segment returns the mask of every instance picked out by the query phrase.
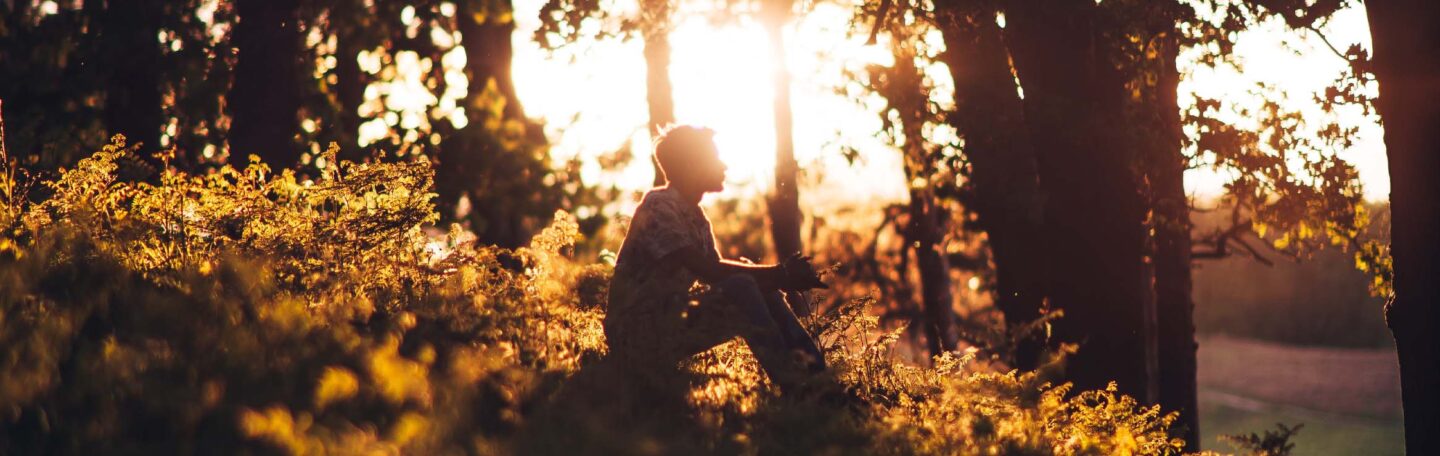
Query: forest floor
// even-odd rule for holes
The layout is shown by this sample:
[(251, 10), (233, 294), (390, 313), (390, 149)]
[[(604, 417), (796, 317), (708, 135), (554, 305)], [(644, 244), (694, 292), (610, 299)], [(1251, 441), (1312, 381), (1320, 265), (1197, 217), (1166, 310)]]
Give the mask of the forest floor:
[(1403, 455), (1403, 434), (1398, 367), (1393, 349), (1361, 349), (1297, 346), (1219, 335), (1200, 336), (1199, 371), (1202, 444), (1203, 449), (1228, 451), (1233, 449), (1218, 439), (1219, 435), (1259, 432), (1280, 423), (1291, 425), (1304, 423), (1304, 427), (1294, 439), (1296, 455)]

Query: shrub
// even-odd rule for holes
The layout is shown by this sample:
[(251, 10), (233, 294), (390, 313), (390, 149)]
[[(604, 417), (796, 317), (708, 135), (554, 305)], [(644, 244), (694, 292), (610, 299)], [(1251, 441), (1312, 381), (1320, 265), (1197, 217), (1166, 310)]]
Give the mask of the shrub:
[(334, 160), (312, 181), (253, 162), (243, 170), (225, 167), (202, 176), (168, 170), (157, 185), (119, 181), (115, 163), (133, 153), (120, 138), (45, 185), (54, 193), (39, 204), (16, 202), (0, 213), (0, 370), (0, 453), (78, 453), (94, 447), (120, 452), (447, 453), (569, 452), (580, 446), (595, 452), (974, 454), (1157, 454), (1178, 452), (1181, 443), (1165, 435), (1173, 417), (1110, 391), (1073, 393), (1035, 373), (980, 372), (960, 354), (941, 356), (931, 368), (900, 363), (892, 356), (897, 333), (882, 329), (862, 298), (808, 321), (823, 342), (833, 371), (807, 392), (781, 396), (768, 387), (744, 345), (734, 341), (689, 360), (676, 374), (620, 371), (607, 363), (601, 325), (610, 266), (574, 258), (577, 222), (563, 212), (525, 248), (511, 250), (477, 245), (467, 233), (432, 234), (431, 170), (427, 162), (360, 164)]

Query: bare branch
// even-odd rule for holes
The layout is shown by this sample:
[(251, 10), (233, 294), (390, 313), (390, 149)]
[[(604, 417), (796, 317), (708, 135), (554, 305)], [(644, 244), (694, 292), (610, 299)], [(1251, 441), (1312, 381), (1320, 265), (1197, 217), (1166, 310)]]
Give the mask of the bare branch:
[(1312, 25), (1307, 25), (1305, 28), (1313, 33), (1320, 38), (1323, 43), (1338, 57), (1348, 63), (1353, 63), (1352, 60), (1331, 43), (1323, 32), (1322, 32), (1316, 27)]
[(1274, 266), (1274, 262), (1264, 257), (1252, 246), (1247, 242), (1239, 238), (1235, 238), (1233, 241), (1246, 249), (1252, 258), (1261, 263), (1267, 266)]
[(881, 0), (881, 2), (876, 13), (875, 22), (868, 39), (866, 43), (868, 45), (875, 45), (877, 42), (877, 37), (879, 32), (882, 27), (890, 8), (892, 7), (893, 0)]
[(1213, 246), (1210, 250), (1191, 251), (1191, 259), (1223, 259), (1233, 254), (1228, 247), (1232, 242), (1244, 248), (1248, 256), (1267, 266), (1273, 266), (1274, 262), (1259, 253), (1257, 249), (1243, 239), (1243, 235), (1248, 234), (1255, 235), (1253, 228), (1253, 221), (1247, 219), (1240, 222), (1237, 216), (1231, 218), (1236, 221), (1227, 229), (1223, 231), (1217, 231), (1208, 238), (1193, 240), (1192, 243)]

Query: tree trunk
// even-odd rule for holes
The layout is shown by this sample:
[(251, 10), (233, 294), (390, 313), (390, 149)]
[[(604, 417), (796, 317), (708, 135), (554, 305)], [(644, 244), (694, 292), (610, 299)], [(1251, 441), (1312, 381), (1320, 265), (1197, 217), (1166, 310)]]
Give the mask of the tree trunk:
[[(492, 85), (505, 104), (499, 115), (506, 121), (518, 121), (525, 125), (524, 139), (538, 143), (544, 141), (543, 132), (527, 120), (515, 89), (512, 72), (514, 22), (511, 18), (512, 5), (509, 1), (489, 2), (470, 0), (458, 4), (459, 30), (467, 55), (465, 70), (471, 88), (462, 102), (470, 122), (441, 148), (436, 180), (437, 192), (440, 196), (438, 204), (445, 218), (466, 218), (483, 243), (507, 247), (518, 247), (528, 241), (530, 233), (521, 206), (527, 201), (504, 192), (499, 185), (531, 175), (531, 157), (521, 156), (533, 152), (523, 146), (516, 150), (503, 147), (495, 136), (505, 134), (486, 128), (490, 99), (483, 94)], [(469, 199), (471, 207), (469, 214), (456, 214), (458, 202), (463, 195)]]
[(1079, 352), (1070, 358), (1065, 374), (1080, 390), (1101, 389), (1116, 381), (1120, 392), (1144, 401), (1150, 400), (1146, 330), (1146, 297), (1149, 285), (1144, 282), (1144, 208), (1132, 168), (1133, 156), (1117, 126), (1121, 125), (1125, 83), (1107, 56), (1096, 4), (1091, 0), (1010, 1), (1006, 36), (1023, 90), (1025, 118), (1035, 147), (1041, 189), (1047, 197), (1044, 209), (1049, 306), (1065, 313), (1052, 327), (1057, 341), (1080, 344)]
[(1141, 146), (1149, 156), (1145, 161), (1151, 195), (1151, 224), (1154, 233), (1153, 246), (1154, 297), (1157, 329), (1158, 398), (1163, 410), (1180, 412), (1175, 428), (1183, 433), (1177, 435), (1187, 441), (1187, 451), (1199, 451), (1199, 429), (1196, 374), (1197, 370), (1195, 331), (1191, 273), (1191, 224), (1189, 218), (1190, 205), (1184, 187), (1185, 160), (1182, 150), (1182, 132), (1177, 94), (1180, 77), (1175, 63), (1179, 48), (1177, 32), (1171, 29), (1155, 37), (1159, 59), (1154, 63), (1156, 70), (1156, 86), (1147, 89), (1140, 112), (1149, 140)]
[[(4, 122), (3, 105), (3, 99), (0, 99), (0, 166), (4, 166), (8, 170), (11, 158), (9, 156), (6, 148)], [(11, 196), (7, 194), (6, 197)]]
[(941, 250), (947, 217), (931, 191), (911, 190), (910, 195), (910, 213), (911, 223), (909, 239), (913, 245), (920, 274), (922, 301), (928, 346), (933, 357), (958, 348), (958, 337), (953, 306), (954, 302), (948, 261)]
[(801, 225), (803, 220), (798, 203), (798, 165), (794, 157), (793, 124), (790, 91), (791, 78), (786, 65), (783, 26), (790, 19), (792, 3), (788, 0), (768, 0), (763, 7), (768, 10), (763, 12), (765, 25), (770, 37), (771, 50), (770, 57), (774, 72), (774, 101), (773, 108), (776, 138), (774, 188), (768, 202), (772, 239), (778, 259), (782, 260), (803, 250), (801, 238)]
[[(641, 3), (649, 10), (644, 14), (650, 15), (652, 23), (643, 33), (644, 46), (643, 51), (647, 67), (647, 80), (648, 130), (653, 140), (658, 139), (663, 130), (676, 122), (674, 111), (673, 90), (669, 72), (671, 57), (671, 49), (669, 37), (672, 6), (668, 0), (653, 0)], [(657, 162), (652, 161), (654, 172), (653, 184), (658, 187), (665, 184), (666, 180)]]
[(111, 2), (106, 6), (101, 19), (101, 53), (108, 61), (109, 82), (105, 87), (106, 98), (104, 111), (104, 119), (110, 134), (124, 134), (128, 144), (143, 144), (140, 155), (141, 160), (151, 162), (151, 152), (161, 150), (161, 133), (164, 121), (160, 71), (163, 55), (159, 35), (164, 3), (156, 0), (134, 0), (126, 2)]
[(515, 88), (512, 74), (513, 48), (512, 37), (516, 25), (510, 17), (513, 13), (512, 3), (508, 0), (497, 2), (469, 0), (463, 2), (459, 29), (462, 35), (462, 44), (467, 50), (466, 72), (471, 84), (466, 104), (467, 109), (475, 106), (480, 96), (491, 80), (505, 101), (502, 116), (506, 119), (523, 121), (526, 117)]
[[(913, 49), (896, 46), (895, 67), (878, 81), (878, 90), (887, 100), (890, 109), (898, 115), (898, 125), (903, 141), (902, 164), (906, 182), (926, 182), (923, 186), (911, 185), (909, 190), (908, 223), (901, 231), (906, 245), (913, 248), (919, 274), (923, 325), (931, 354), (936, 356), (958, 348), (958, 336), (949, 264), (942, 247), (947, 233), (948, 214), (930, 183), (936, 170), (925, 146), (928, 142), (922, 132), (929, 101), (923, 86), (923, 78), (915, 64)], [(907, 265), (902, 261), (902, 280)]]
[(363, 121), (357, 110), (364, 101), (364, 91), (370, 80), (359, 66), (358, 54), (365, 49), (361, 36), (364, 32), (361, 17), (369, 13), (359, 0), (343, 0), (335, 4), (331, 20), (345, 22), (335, 27), (336, 43), (335, 92), (337, 107), (336, 125), (332, 127), (336, 131), (331, 137), (341, 145), (341, 155), (352, 160), (360, 160), (365, 157), (358, 144), (359, 128)]
[(234, 81), (226, 100), (232, 110), (229, 137), (231, 162), (242, 165), (248, 162), (248, 155), (257, 155), (275, 171), (297, 166), (300, 150), (295, 139), (299, 131), (297, 114), (301, 106), (300, 91), (301, 32), (298, 22), (298, 0), (236, 0), (235, 5), (238, 17), (233, 40), (237, 54)]
[(1381, 94), (1375, 104), (1383, 118), (1391, 182), (1392, 245), (1394, 276), (1394, 295), (1386, 308), (1386, 320), (1394, 336), (1400, 364), (1407, 454), (1440, 454), (1440, 312), (1436, 312), (1440, 301), (1440, 234), (1440, 103), (1440, 26), (1440, 3), (1424, 0), (1373, 0), (1366, 2), (1374, 49), (1373, 66)]
[(1012, 366), (1029, 371), (1036, 368), (1044, 346), (1043, 331), (1021, 332), (1040, 317), (1044, 300), (1043, 275), (1044, 254), (1041, 228), (1043, 199), (1040, 193), (1033, 148), (1024, 130), (1022, 101), (1018, 95), (1001, 29), (995, 21), (995, 10), (988, 8), (966, 8), (957, 2), (937, 2), (936, 7), (946, 47), (942, 60), (947, 64), (955, 84), (955, 111), (948, 120), (965, 140), (964, 153), (971, 163), (969, 176), (974, 192), (973, 209), (979, 215), (978, 225), (986, 231), (996, 275), (995, 303), (1005, 316), (1007, 330), (1015, 343)]

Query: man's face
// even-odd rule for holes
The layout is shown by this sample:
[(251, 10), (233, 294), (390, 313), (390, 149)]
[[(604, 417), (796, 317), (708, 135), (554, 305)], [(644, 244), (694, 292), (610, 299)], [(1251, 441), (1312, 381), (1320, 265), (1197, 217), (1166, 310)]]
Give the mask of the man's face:
[(707, 141), (695, 155), (697, 160), (690, 168), (692, 172), (691, 177), (694, 187), (705, 192), (718, 192), (724, 189), (725, 174), (727, 167), (719, 158), (718, 149), (712, 141)]

